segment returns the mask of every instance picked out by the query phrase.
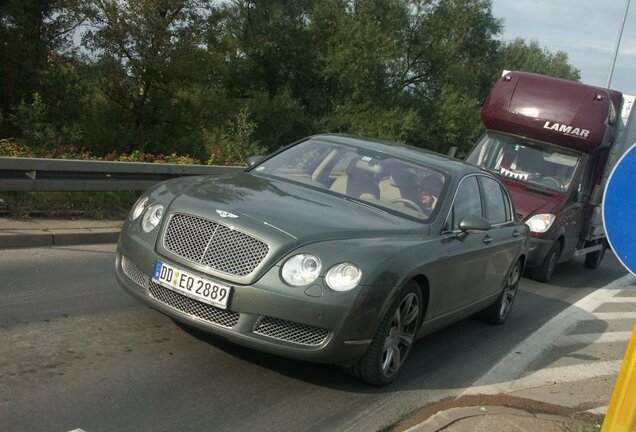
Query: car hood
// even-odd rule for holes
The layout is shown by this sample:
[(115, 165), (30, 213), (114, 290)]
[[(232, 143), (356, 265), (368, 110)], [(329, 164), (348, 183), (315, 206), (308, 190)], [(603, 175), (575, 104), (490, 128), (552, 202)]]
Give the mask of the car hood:
[[(428, 225), (353, 201), (324, 189), (267, 178), (243, 172), (235, 175), (219, 177), (204, 177), (170, 183), (169, 188), (177, 192), (167, 210), (166, 222), (176, 214), (193, 215), (219, 223), (267, 244), (267, 254), (250, 274), (243, 276), (229, 275), (186, 259), (177, 252), (167, 250), (162, 240), (157, 245), (159, 252), (179, 262), (228, 281), (243, 284), (251, 284), (292, 251), (309, 244), (337, 240), (355, 239), (355, 247), (364, 248), (365, 237), (371, 243), (378, 239), (414, 238), (423, 239), (429, 232)], [(230, 247), (230, 251), (237, 250), (237, 256), (243, 253), (238, 245)], [(183, 236), (196, 235), (197, 227), (189, 234)], [(166, 231), (169, 222), (163, 226)]]
[(567, 194), (553, 192), (547, 189), (526, 184), (506, 179), (505, 184), (509, 191), (517, 212), (523, 222), (530, 217), (537, 214), (551, 213), (554, 214), (558, 213), (568, 198)]
[(301, 244), (327, 240), (360, 237), (380, 237), (396, 231), (418, 230), (420, 234), (427, 229), (427, 225), (345, 198), (341, 195), (303, 185), (242, 172), (234, 175), (219, 177), (205, 177), (194, 183), (172, 202), (170, 212), (191, 212), (223, 223), (230, 224), (257, 236), (262, 235), (271, 236), (274, 229), (280, 236), (295, 240), (297, 244)]

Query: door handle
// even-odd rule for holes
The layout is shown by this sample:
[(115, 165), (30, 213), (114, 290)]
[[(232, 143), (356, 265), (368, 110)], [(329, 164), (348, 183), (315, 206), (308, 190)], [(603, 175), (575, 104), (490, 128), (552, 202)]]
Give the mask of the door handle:
[(487, 244), (491, 243), (493, 239), (488, 235), (487, 235), (482, 239), (483, 243)]
[(513, 229), (512, 235), (513, 237), (517, 237), (521, 235), (521, 232), (520, 231), (515, 229), (514, 231)]

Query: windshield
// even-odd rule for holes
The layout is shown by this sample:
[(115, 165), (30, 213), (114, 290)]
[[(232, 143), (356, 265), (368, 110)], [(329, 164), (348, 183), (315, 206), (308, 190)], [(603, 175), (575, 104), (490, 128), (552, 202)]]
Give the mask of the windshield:
[(522, 182), (541, 186), (556, 192), (564, 192), (568, 190), (579, 162), (579, 156), (571, 153), (561, 152), (547, 145), (517, 137), (489, 132), (484, 135), (479, 143), (468, 157), (467, 161), (483, 167), (504, 177), (512, 178)]
[(305, 184), (337, 193), (360, 202), (422, 219), (429, 219), (440, 202), (445, 178), (441, 173), (431, 168), (398, 159), (386, 154), (363, 148), (314, 140), (308, 140), (285, 150), (255, 167), (253, 172)]

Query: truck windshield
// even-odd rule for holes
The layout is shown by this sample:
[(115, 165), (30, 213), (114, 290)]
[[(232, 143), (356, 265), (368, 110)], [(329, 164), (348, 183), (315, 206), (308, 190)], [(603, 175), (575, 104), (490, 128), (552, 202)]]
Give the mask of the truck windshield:
[(569, 188), (580, 159), (576, 154), (561, 152), (550, 146), (518, 137), (487, 132), (468, 157), (467, 161), (485, 168), (501, 176), (536, 185), (558, 192), (566, 192)]

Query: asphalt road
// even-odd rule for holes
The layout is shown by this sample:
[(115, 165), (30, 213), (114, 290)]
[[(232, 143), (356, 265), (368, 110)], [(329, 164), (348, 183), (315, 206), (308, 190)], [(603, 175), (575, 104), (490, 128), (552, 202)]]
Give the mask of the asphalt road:
[(79, 429), (86, 431), (245, 431), (315, 430), (370, 431), (385, 429), (413, 409), (448, 396), (460, 394), (541, 325), (575, 301), (627, 273), (610, 253), (597, 271), (584, 269), (582, 259), (560, 265), (551, 286), (524, 279), (509, 321), (503, 326), (491, 326), (470, 318), (418, 341), (399, 380), (389, 387), (377, 389), (355, 381), (334, 366), (303, 363), (255, 352), (182, 328), (168, 318), (136, 302), (118, 287), (113, 274), (115, 245), (86, 245), (70, 247), (0, 250), (0, 431), (64, 431)]

